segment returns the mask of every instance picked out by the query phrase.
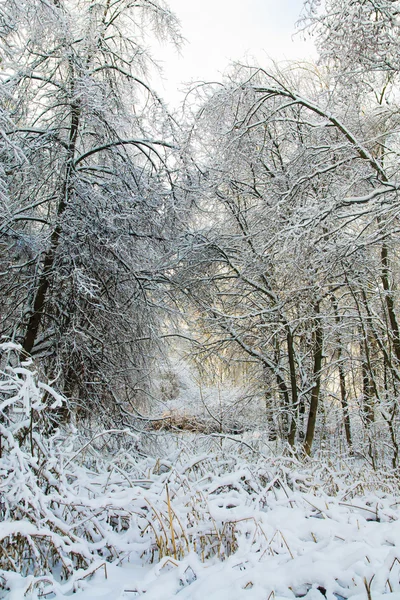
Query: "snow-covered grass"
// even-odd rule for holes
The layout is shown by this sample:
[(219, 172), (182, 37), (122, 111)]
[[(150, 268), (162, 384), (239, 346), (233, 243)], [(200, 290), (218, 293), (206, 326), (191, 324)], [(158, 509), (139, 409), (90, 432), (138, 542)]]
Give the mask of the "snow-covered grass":
[[(108, 599), (143, 597), (147, 600), (189, 599), (194, 600), (261, 600), (302, 597), (313, 600), (350, 598), (400, 600), (400, 501), (397, 476), (391, 472), (374, 472), (366, 463), (355, 459), (298, 461), (295, 457), (261, 454), (239, 440), (212, 438), (201, 453), (195, 439), (175, 437), (161, 457), (146, 455), (131, 431), (101, 431), (91, 440), (75, 431), (46, 430), (48, 417), (62, 400), (47, 386), (39, 382), (31, 366), (13, 367), (4, 367), (0, 384), (1, 402), (0, 515), (0, 599), (50, 598)], [(167, 437), (158, 436), (158, 450)]]
[[(388, 475), (371, 473), (361, 469), (339, 471), (315, 462), (304, 465), (287, 458), (252, 461), (240, 456), (228, 456), (222, 453), (175, 461), (148, 459), (136, 462), (123, 453), (109, 461), (107, 472), (96, 472), (93, 454), (91, 468), (71, 463), (65, 468), (63, 493), (55, 490), (31, 498), (29, 511), (37, 504), (43, 513), (33, 520), (33, 514), (12, 515), (1, 526), (4, 548), (14, 547), (24, 567), (23, 576), (2, 570), (3, 596), (16, 599), (27, 597), (65, 598), (75, 591), (77, 598), (127, 598), (144, 596), (156, 600), (176, 597), (195, 599), (256, 599), (305, 597), (309, 599), (350, 597), (379, 598), (379, 593), (398, 592), (387, 598), (400, 598), (400, 513), (396, 496), (397, 482)], [(35, 555), (39, 540), (53, 541), (60, 558), (51, 566)], [(70, 565), (74, 554), (87, 564)], [(4, 542), (6, 535), (13, 535), (14, 541)], [(61, 578), (61, 563), (68, 572)], [(21, 545), (21, 537), (25, 537), (25, 551)], [(44, 515), (53, 515), (46, 524)]]

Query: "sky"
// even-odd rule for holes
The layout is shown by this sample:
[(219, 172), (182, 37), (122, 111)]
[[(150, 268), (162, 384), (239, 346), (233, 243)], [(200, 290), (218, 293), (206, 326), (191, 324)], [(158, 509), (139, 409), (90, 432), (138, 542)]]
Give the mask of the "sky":
[(191, 0), (167, 0), (168, 5), (181, 22), (183, 36), (187, 40), (181, 49), (180, 56), (172, 47), (162, 46), (161, 55), (157, 52), (157, 58), (161, 60), (164, 72), (164, 77), (161, 87), (162, 94), (170, 103), (177, 104), (184, 96), (179, 92), (183, 82), (220, 80), (223, 73), (231, 61), (245, 60), (254, 64), (253, 57), (262, 66), (271, 58), (277, 61), (310, 59), (315, 51), (311, 42), (302, 41), (302, 34), (293, 35), (296, 31), (295, 24), (299, 17), (303, 6), (303, 0), (202, 0), (198, 2)]

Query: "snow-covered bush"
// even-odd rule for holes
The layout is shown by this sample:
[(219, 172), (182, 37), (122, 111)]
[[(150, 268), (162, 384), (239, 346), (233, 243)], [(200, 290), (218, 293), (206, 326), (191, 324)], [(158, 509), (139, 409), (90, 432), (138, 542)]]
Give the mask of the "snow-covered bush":
[(39, 381), (29, 362), (19, 364), (18, 356), (21, 349), (13, 344), (0, 344), (2, 367), (0, 374), (0, 475), (1, 511), (2, 525), (0, 533), (0, 568), (25, 574), (43, 575), (56, 567), (61, 569), (62, 576), (70, 574), (75, 567), (88, 566), (92, 560), (91, 552), (82, 545), (76, 533), (70, 526), (70, 518), (66, 515), (72, 511), (68, 503), (68, 481), (61, 471), (62, 440), (57, 431), (44, 437), (43, 432), (47, 431), (53, 414), (62, 404), (62, 398), (48, 385)]
[[(0, 531), (0, 569), (41, 578), (55, 573), (60, 580), (71, 577), (78, 569), (93, 567), (99, 559), (115, 558), (121, 556), (121, 548), (116, 549), (112, 535), (114, 531), (128, 530), (130, 526), (130, 512), (123, 508), (127, 501), (113, 503), (106, 491), (111, 474), (93, 471), (78, 461), (83, 459), (88, 441), (77, 453), (73, 445), (79, 439), (73, 431), (62, 431), (54, 426), (54, 419), (63, 400), (51, 386), (40, 381), (30, 362), (19, 363), (20, 348), (13, 344), (1, 344), (0, 403), (1, 420), (0, 425), (0, 489), (1, 499), (0, 506), (2, 523)], [(136, 527), (133, 536), (140, 537)], [(110, 431), (103, 434), (114, 434), (119, 432)]]

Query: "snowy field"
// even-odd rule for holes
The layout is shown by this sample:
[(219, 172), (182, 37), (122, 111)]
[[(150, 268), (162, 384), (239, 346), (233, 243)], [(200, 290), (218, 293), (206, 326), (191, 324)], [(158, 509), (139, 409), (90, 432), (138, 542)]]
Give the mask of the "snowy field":
[(25, 536), (38, 561), (43, 562), (42, 541), (51, 536), (66, 566), (75, 552), (87, 561), (85, 568), (71, 568), (68, 578), (61, 580), (59, 567), (45, 577), (35, 573), (36, 559), (32, 561), (24, 577), (6, 570), (1, 573), (2, 591), (0, 597), (15, 600), (27, 598), (66, 598), (72, 596), (84, 600), (95, 598), (110, 599), (143, 597), (147, 600), (168, 600), (176, 597), (195, 600), (267, 600), (271, 598), (341, 599), (343, 598), (400, 600), (400, 514), (396, 480), (388, 475), (376, 473), (351, 462), (327, 466), (312, 460), (306, 465), (289, 458), (253, 458), (240, 452), (240, 445), (232, 446), (229, 451), (189, 458), (186, 453), (169, 460), (142, 459), (135, 463), (128, 454), (120, 453), (109, 462), (107, 473), (97, 474), (92, 455), (92, 469), (65, 460), (65, 481), (53, 493), (45, 495), (36, 490), (36, 498), (43, 516), (35, 522), (26, 518), (1, 524), (1, 536)]
[(130, 430), (100, 430), (91, 438), (84, 429), (47, 429), (48, 420), (63, 400), (51, 387), (37, 380), (35, 372), (24, 366), (5, 369), (0, 380), (1, 411), (8, 421), (0, 424), (0, 598), (13, 600), (65, 598), (113, 600), (140, 597), (150, 600), (188, 599), (197, 600), (265, 600), (295, 597), (310, 600), (374, 599), (400, 600), (400, 502), (398, 474), (382, 469), (375, 472), (363, 457), (332, 459), (327, 456), (300, 461), (294, 456), (277, 454), (259, 436), (256, 448), (238, 436), (174, 435), (170, 433), (147, 432), (142, 438)]

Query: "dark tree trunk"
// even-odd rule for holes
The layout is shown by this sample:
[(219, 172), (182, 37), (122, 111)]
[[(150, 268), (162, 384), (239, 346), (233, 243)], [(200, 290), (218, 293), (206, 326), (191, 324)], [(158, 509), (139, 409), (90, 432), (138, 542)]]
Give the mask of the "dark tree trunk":
[(310, 455), (314, 438), (320, 393), (321, 381), (321, 371), (323, 355), (323, 333), (320, 315), (320, 306), (318, 302), (315, 307), (316, 321), (314, 352), (314, 364), (313, 371), (314, 385), (312, 389), (311, 396), (309, 414), (305, 439), (304, 446), (304, 450), (307, 455)]
[(31, 314), (28, 321), (22, 343), (22, 347), (25, 353), (31, 353), (37, 339), (42, 324), (48, 293), (53, 275), (57, 252), (60, 243), (61, 233), (61, 219), (70, 199), (73, 189), (72, 179), (73, 163), (79, 127), (80, 111), (77, 105), (71, 106), (71, 121), (66, 162), (66, 170), (59, 203), (57, 210), (57, 221), (51, 236), (49, 248), (44, 257), (43, 266), (32, 304)]

